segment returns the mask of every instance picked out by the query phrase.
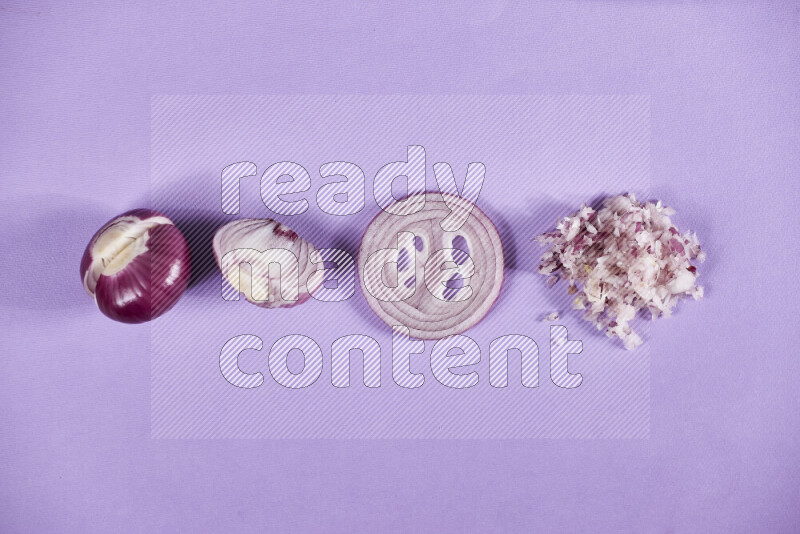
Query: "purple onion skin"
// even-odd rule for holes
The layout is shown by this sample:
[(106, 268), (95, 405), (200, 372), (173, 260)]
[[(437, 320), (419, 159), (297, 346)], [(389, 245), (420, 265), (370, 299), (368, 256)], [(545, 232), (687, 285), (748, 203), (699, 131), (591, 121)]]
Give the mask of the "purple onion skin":
[(93, 263), (93, 247), (104, 231), (125, 219), (133, 217), (143, 222), (156, 217), (166, 219), (167, 223), (154, 226), (146, 230), (147, 235), (144, 243), (146, 250), (132, 258), (120, 271), (110, 275), (101, 274), (97, 279), (93, 294), (98, 308), (109, 318), (125, 323), (142, 323), (158, 317), (173, 307), (187, 288), (190, 275), (190, 255), (188, 246), (181, 232), (162, 214), (148, 209), (136, 209), (119, 215), (107, 223), (95, 234), (85, 250), (80, 267), (81, 277), (86, 288), (86, 276)]

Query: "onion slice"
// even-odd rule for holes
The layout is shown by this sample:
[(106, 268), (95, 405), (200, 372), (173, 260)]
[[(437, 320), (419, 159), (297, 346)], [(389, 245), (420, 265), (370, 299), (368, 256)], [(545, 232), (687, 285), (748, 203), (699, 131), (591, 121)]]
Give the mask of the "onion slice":
[(113, 218), (94, 234), (84, 252), (80, 268), (84, 288), (105, 315), (115, 320), (126, 323), (141, 323), (160, 316), (174, 306), (187, 287), (190, 273), (190, 258), (188, 246), (182, 234), (169, 218), (157, 212), (146, 209), (136, 209)]
[[(460, 198), (448, 195), (449, 206), (457, 205), (471, 214), (457, 231), (444, 231), (440, 223), (452, 212), (441, 193), (428, 192), (410, 196), (424, 198), (424, 209), (411, 214), (397, 215), (384, 211), (375, 217), (363, 236), (358, 257), (358, 266), (362, 290), (371, 309), (389, 326), (403, 325), (409, 328), (411, 336), (421, 339), (438, 339), (463, 332), (478, 323), (487, 313), (499, 295), (504, 277), (504, 256), (500, 236), (489, 218), (476, 207)], [(398, 249), (387, 255), (388, 261), (378, 264), (374, 255), (385, 249)]]

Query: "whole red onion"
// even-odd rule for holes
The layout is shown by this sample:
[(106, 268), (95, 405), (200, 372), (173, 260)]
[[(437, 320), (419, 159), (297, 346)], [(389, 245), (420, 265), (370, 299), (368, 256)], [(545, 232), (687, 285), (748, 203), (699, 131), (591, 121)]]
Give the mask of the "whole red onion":
[(170, 219), (160, 213), (146, 209), (136, 209), (113, 218), (95, 233), (85, 250), (80, 267), (81, 276), (85, 290), (95, 301), (100, 310), (111, 319), (126, 323), (142, 323), (159, 316), (173, 307), (187, 287), (190, 274), (190, 258), (188, 246), (182, 234)]

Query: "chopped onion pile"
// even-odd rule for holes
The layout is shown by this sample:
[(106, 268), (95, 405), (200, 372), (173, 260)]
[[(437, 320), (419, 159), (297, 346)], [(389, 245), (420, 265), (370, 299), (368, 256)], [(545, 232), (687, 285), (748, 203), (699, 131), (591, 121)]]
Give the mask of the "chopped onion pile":
[(680, 233), (669, 217), (676, 212), (660, 203), (640, 202), (631, 194), (607, 198), (598, 212), (584, 204), (579, 211), (559, 221), (554, 231), (537, 236), (536, 241), (551, 248), (542, 256), (538, 272), (549, 277), (548, 288), (563, 278), (569, 282), (568, 293), (576, 295), (572, 308), (585, 310), (584, 318), (611, 337), (619, 337), (627, 349), (632, 350), (642, 343), (640, 336), (628, 325), (640, 310), (649, 310), (652, 319), (669, 315), (681, 297), (690, 296), (697, 300), (703, 296), (703, 288), (696, 285), (697, 271), (691, 260), (703, 262), (706, 256), (693, 232)]

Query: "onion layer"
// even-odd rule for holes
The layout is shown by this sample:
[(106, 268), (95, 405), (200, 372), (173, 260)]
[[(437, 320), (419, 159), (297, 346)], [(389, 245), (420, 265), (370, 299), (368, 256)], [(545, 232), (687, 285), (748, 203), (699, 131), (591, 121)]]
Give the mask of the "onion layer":
[(85, 290), (95, 301), (100, 310), (108, 317), (124, 323), (141, 323), (160, 316), (174, 306), (187, 287), (190, 273), (189, 249), (183, 236), (170, 219), (154, 210), (136, 209), (115, 217), (98, 230), (87, 245), (81, 262), (80, 271)]
[[(499, 295), (504, 278), (504, 256), (500, 236), (489, 218), (474, 205), (457, 197), (448, 196), (448, 204), (470, 214), (458, 231), (445, 231), (440, 223), (452, 212), (441, 193), (422, 193), (411, 197), (424, 197), (425, 208), (413, 214), (395, 215), (383, 210), (370, 224), (362, 239), (358, 260), (361, 286), (370, 308), (389, 326), (403, 325), (408, 327), (412, 336), (421, 339), (438, 339), (463, 332), (473, 326), (485, 316)], [(386, 249), (396, 249), (385, 254)]]

